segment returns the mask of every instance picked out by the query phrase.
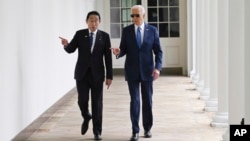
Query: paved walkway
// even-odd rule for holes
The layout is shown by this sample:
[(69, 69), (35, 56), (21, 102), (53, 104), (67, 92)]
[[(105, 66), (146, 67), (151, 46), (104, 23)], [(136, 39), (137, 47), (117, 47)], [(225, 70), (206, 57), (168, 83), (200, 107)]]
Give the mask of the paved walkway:
[[(152, 130), (152, 138), (143, 138), (143, 129), (141, 123), (140, 125), (141, 129), (139, 141), (220, 141), (226, 129), (224, 128), (212, 127), (210, 126), (211, 118), (214, 113), (210, 112), (203, 112), (204, 105), (204, 101), (198, 99), (199, 93), (193, 89), (194, 87), (189, 78), (184, 76), (161, 76), (158, 80), (154, 82), (153, 110), (154, 116), (154, 124)], [(103, 141), (129, 141), (131, 134), (131, 125), (129, 115), (129, 96), (127, 86), (123, 76), (115, 76), (112, 84), (109, 90), (104, 89), (104, 100), (103, 131), (102, 135)], [(76, 93), (73, 97), (69, 98), (68, 102), (63, 106), (33, 134), (29, 137), (28, 141), (92, 141), (94, 137), (92, 131), (92, 121), (90, 123), (88, 132), (83, 137), (80, 133), (80, 131), (82, 120), (77, 103), (77, 97)]]

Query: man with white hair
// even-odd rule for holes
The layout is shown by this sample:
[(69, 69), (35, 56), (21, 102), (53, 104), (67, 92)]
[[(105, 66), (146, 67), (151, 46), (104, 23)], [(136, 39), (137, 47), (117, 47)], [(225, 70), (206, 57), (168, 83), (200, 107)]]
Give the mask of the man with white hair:
[(137, 141), (139, 138), (139, 133), (140, 129), (139, 125), (140, 107), (140, 90), (141, 88), (142, 106), (142, 116), (144, 132), (144, 138), (152, 138), (151, 130), (153, 123), (152, 105), (153, 87), (153, 81), (159, 78), (160, 72), (162, 68), (162, 51), (160, 43), (158, 31), (155, 27), (144, 22), (145, 14), (145, 10), (143, 6), (139, 5), (136, 5), (131, 8), (131, 16), (133, 24), (129, 25), (123, 29), (121, 40), (119, 48), (112, 48), (114, 54), (118, 58), (122, 57), (126, 54), (125, 69), (125, 78), (127, 82), (131, 99), (130, 104), (130, 115), (132, 126), (132, 136), (129, 141)]

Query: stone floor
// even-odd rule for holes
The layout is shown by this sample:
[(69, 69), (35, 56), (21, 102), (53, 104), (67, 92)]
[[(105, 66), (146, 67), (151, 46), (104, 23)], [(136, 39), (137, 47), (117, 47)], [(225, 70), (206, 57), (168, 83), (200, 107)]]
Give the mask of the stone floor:
[[(220, 141), (227, 128), (212, 127), (210, 126), (211, 118), (214, 113), (210, 112), (206, 112), (203, 110), (204, 106), (204, 101), (199, 99), (199, 91), (194, 90), (194, 86), (191, 82), (189, 77), (181, 76), (162, 76), (154, 82), (153, 108), (154, 118), (154, 124), (152, 130), (152, 138), (144, 138), (142, 126), (140, 121), (141, 132), (140, 133), (140, 141)], [(127, 86), (123, 76), (115, 76), (111, 86), (109, 89), (104, 88), (104, 108), (102, 141), (129, 141), (131, 134), (131, 125), (129, 115), (129, 96)], [(92, 121), (90, 123), (88, 132), (83, 137), (80, 133), (80, 131), (82, 120), (77, 103), (77, 94), (69, 98), (67, 103), (64, 105), (54, 114), (35, 132), (28, 138), (28, 141), (89, 141), (94, 140), (92, 130)]]

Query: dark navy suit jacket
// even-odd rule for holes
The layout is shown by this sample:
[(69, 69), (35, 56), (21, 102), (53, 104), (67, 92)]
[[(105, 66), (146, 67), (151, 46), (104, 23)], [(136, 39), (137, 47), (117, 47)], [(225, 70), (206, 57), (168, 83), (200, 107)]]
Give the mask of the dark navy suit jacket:
[(142, 80), (145, 81), (153, 81), (153, 78), (152, 73), (154, 68), (155, 68), (161, 71), (162, 67), (162, 51), (159, 39), (159, 35), (157, 29), (153, 26), (145, 23), (143, 42), (140, 48), (138, 46), (136, 40), (135, 29), (135, 25), (133, 24), (128, 26), (123, 29), (121, 41), (120, 46), (120, 53), (118, 57), (117, 55), (118, 58), (123, 56), (126, 55), (125, 66), (125, 79), (128, 81)]
[[(111, 46), (109, 34), (103, 31), (99, 30), (98, 30), (96, 34), (96, 38), (94, 48), (92, 53), (91, 54), (90, 48), (89, 37), (89, 33), (88, 29), (84, 29), (76, 32), (73, 38), (69, 44), (69, 45), (64, 48), (66, 52), (71, 53), (78, 49), (78, 57), (76, 65), (75, 70), (74, 78), (77, 80), (81, 80), (85, 75), (89, 68), (91, 68), (92, 74), (94, 74), (94, 81), (104, 81), (105, 77), (105, 73), (106, 71), (106, 78), (109, 79), (113, 79), (112, 64), (112, 56), (110, 48)], [(105, 66), (106, 66), (106, 70), (105, 71)], [(105, 64), (104, 62), (105, 59)]]

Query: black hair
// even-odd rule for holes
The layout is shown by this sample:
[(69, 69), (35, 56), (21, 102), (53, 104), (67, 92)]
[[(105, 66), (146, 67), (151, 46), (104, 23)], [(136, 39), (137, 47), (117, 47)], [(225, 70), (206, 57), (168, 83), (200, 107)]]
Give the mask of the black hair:
[(95, 11), (90, 11), (87, 15), (86, 21), (87, 20), (88, 20), (90, 16), (91, 15), (95, 15), (99, 17), (99, 20), (101, 20), (101, 18), (99, 12)]

